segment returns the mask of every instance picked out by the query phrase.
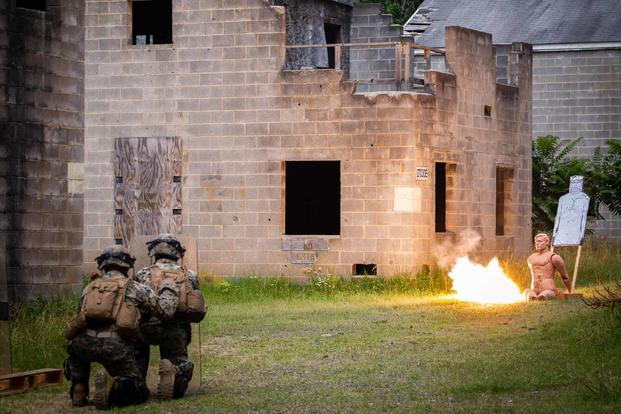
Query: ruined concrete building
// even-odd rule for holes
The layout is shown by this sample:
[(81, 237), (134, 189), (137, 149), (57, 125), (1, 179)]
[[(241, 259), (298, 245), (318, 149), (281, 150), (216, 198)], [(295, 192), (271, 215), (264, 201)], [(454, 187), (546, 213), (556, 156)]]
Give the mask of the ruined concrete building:
[[(596, 147), (604, 148), (608, 139), (621, 140), (621, 3), (617, 0), (600, 0), (577, 3), (570, 0), (523, 0), (518, 2), (505, 0), (425, 0), (403, 29), (415, 38), (416, 42), (431, 47), (442, 48), (444, 44), (444, 26), (457, 25), (491, 33), (494, 40), (499, 82), (506, 82), (510, 75), (505, 66), (512, 54), (511, 42), (527, 42), (533, 45), (533, 138), (552, 134), (566, 140), (584, 137), (573, 152), (573, 156), (591, 158)], [(592, 224), (598, 236), (621, 241), (621, 218), (603, 209), (604, 219)]]
[[(374, 273), (385, 275), (419, 271), (422, 265), (435, 263), (431, 248), (467, 228), (481, 233), (483, 250), (490, 254), (526, 254), (530, 245), (531, 183), (531, 48), (526, 44), (514, 44), (513, 85), (497, 85), (491, 35), (454, 26), (446, 29), (446, 58), (453, 73), (428, 70), (422, 79), (414, 79), (407, 41), (400, 44), (400, 29), (374, 7), (346, 1), (211, 0), (161, 1), (92, 0), (84, 1), (49, 1), (44, 12), (16, 7), (14, 0), (2, 10), (1, 30), (8, 42), (3, 42), (4, 91), (3, 124), (9, 125), (11, 144), (2, 148), (5, 191), (2, 226), (7, 239), (8, 274), (15, 296), (27, 297), (80, 284), (82, 261), (87, 269), (101, 248), (113, 242), (128, 244), (135, 235), (163, 232), (184, 233), (197, 238), (201, 273), (223, 276), (264, 275), (302, 276), (305, 266), (316, 265), (343, 275)], [(293, 45), (349, 43), (353, 46), (317, 48), (309, 52)], [(360, 46), (369, 42), (387, 42), (381, 47)]]

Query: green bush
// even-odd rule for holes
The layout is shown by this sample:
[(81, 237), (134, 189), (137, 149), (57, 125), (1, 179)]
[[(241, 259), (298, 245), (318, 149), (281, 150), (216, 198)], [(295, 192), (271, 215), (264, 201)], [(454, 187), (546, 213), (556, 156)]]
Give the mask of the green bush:
[[(586, 176), (588, 161), (566, 157), (580, 141), (582, 137), (566, 142), (561, 142), (559, 137), (549, 135), (536, 138), (533, 144), (532, 169), (532, 190), (533, 194), (532, 221), (533, 234), (544, 231), (549, 232), (553, 229), (558, 205), (558, 199), (568, 192), (569, 180), (571, 176), (576, 175)], [(585, 187), (584, 192), (590, 195), (594, 193)]]
[(558, 199), (568, 191), (570, 177), (576, 175), (584, 176), (584, 186), (583, 190), (591, 199), (588, 216), (600, 219), (599, 208), (604, 204), (612, 212), (617, 215), (621, 214), (621, 143), (613, 140), (607, 140), (608, 149), (604, 152), (599, 148), (594, 151), (593, 160), (580, 159), (569, 157), (570, 153), (583, 138), (578, 138), (567, 141), (561, 141), (559, 137), (550, 135), (537, 138), (533, 143), (532, 174), (533, 210), (532, 217), (533, 234), (543, 231), (550, 232), (553, 228), (558, 205)]
[(384, 12), (393, 16), (393, 22), (396, 24), (403, 25), (411, 17), (423, 0), (359, 0), (360, 3), (381, 3), (384, 8)]
[(608, 150), (604, 156), (598, 147), (594, 154), (593, 160), (590, 164), (587, 173), (590, 178), (592, 186), (597, 196), (595, 200), (596, 208), (601, 204), (606, 205), (610, 211), (617, 215), (621, 215), (621, 142), (613, 140), (607, 140)]

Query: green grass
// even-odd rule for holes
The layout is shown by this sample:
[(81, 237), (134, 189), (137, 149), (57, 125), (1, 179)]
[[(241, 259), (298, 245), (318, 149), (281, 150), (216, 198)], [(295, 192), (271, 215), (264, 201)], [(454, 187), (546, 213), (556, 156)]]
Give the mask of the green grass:
[[(253, 278), (205, 283), (204, 290), (210, 305), (207, 318), (202, 324), (202, 391), (178, 401), (164, 402), (153, 400), (146, 405), (119, 410), (123, 412), (442, 412), (619, 412), (621, 405), (621, 325), (605, 310), (593, 310), (578, 301), (535, 302), (496, 306), (483, 306), (454, 301), (445, 296), (444, 274), (433, 270), (425, 275), (403, 276), (389, 280), (367, 279), (348, 282), (337, 278), (328, 283), (294, 284), (279, 278)], [(76, 299), (20, 307), (12, 334), (15, 361), (43, 361), (46, 366), (59, 366), (64, 358), (60, 328), (74, 308)], [(589, 250), (585, 246), (578, 284), (588, 293), (588, 287), (620, 280), (619, 251), (609, 247)], [(66, 384), (0, 400), (0, 412), (64, 412), (70, 410)], [(520, 276), (522, 263), (509, 263), (508, 272)], [(36, 332), (35, 341), (28, 338), (27, 331)], [(513, 277), (522, 286), (528, 281)]]

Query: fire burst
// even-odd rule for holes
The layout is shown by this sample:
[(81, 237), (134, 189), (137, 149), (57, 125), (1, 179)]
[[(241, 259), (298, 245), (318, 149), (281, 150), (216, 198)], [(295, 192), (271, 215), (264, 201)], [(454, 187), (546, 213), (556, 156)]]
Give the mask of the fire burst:
[(460, 257), (453, 268), (449, 273), (449, 277), (453, 280), (453, 289), (456, 293), (453, 297), (459, 300), (484, 304), (506, 304), (524, 301), (524, 297), (512, 280), (507, 277), (500, 266), (497, 258), (492, 259), (486, 267), (475, 263), (471, 262), (468, 257)]

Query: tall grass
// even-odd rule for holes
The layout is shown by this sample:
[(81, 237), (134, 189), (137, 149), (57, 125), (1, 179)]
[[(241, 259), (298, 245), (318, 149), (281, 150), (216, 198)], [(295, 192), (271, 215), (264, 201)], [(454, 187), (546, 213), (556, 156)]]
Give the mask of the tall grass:
[(260, 300), (318, 298), (330, 298), (337, 296), (363, 294), (416, 294), (414, 295), (445, 293), (450, 290), (451, 283), (446, 272), (440, 269), (434, 269), (416, 274), (400, 274), (389, 278), (365, 276), (353, 278), (345, 277), (330, 273), (325, 273), (311, 268), (307, 273), (306, 283), (302, 283), (281, 277), (270, 277), (250, 276), (237, 279), (219, 280), (208, 280), (203, 285), (203, 291), (208, 301), (215, 303), (243, 302)]
[[(279, 300), (326, 300), (339, 299), (353, 295), (432, 295), (450, 293), (451, 283), (446, 270), (436, 268), (416, 274), (402, 274), (387, 278), (381, 276), (354, 278), (340, 276), (315, 270), (307, 272), (307, 283), (301, 283), (282, 277), (263, 277), (251, 276), (238, 279), (220, 280), (209, 280), (203, 283), (202, 290), (209, 304), (221, 304)], [(77, 308), (77, 297), (64, 297), (55, 299), (13, 304), (11, 310), (11, 337), (13, 366), (20, 369), (31, 369), (45, 367), (60, 367), (66, 355), (63, 331), (66, 323), (74, 314)], [(621, 279), (621, 246), (596, 240), (590, 240), (584, 245), (576, 287), (582, 288), (611, 283)], [(517, 260), (503, 260), (501, 264), (509, 276), (521, 289), (530, 285), (530, 275), (525, 259)], [(577, 248), (558, 248), (557, 251), (564, 259), (571, 277)]]
[(76, 313), (78, 300), (74, 295), (70, 297), (61, 297), (50, 300), (38, 300), (27, 303), (14, 303), (11, 307), (11, 339), (12, 361), (14, 368), (25, 370), (40, 368), (60, 368), (64, 359), (66, 358), (65, 341), (63, 334), (67, 321)]

